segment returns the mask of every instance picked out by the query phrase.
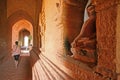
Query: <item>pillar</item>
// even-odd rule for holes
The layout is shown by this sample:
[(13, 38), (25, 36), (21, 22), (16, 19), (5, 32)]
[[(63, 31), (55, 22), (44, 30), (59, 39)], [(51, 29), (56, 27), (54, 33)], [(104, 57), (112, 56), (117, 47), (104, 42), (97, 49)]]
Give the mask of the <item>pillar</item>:
[(33, 48), (39, 50), (40, 46), (39, 42), (40, 44), (40, 38), (39, 33), (40, 29), (39, 26), (40, 28), (39, 23), (39, 10), (40, 12), (39, 8), (40, 2), (41, 1), (37, 0), (36, 4), (36, 8), (34, 9), (36, 9), (35, 14), (35, 16), (33, 28)]
[(40, 38), (39, 32), (40, 32), (39, 20), (40, 6), (41, 1), (39, 0), (37, 0), (36, 3), (36, 5), (35, 10), (36, 8), (35, 14), (33, 28), (33, 46), (31, 52), (30, 50), (31, 58), (32, 62), (31, 60), (32, 67), (34, 65), (36, 61), (40, 59), (39, 55), (41, 51), (40, 50), (41, 43)]
[(7, 58), (7, 56), (10, 51), (10, 46), (9, 39), (10, 39), (9, 35), (9, 31), (7, 25), (7, 5), (6, 0), (2, 1), (4, 0), (0, 0), (0, 59), (1, 63), (5, 58), (6, 56)]
[[(118, 7), (117, 12), (117, 21), (116, 34), (116, 40), (117, 38), (116, 45), (116, 70), (118, 77), (117, 75), (118, 80), (120, 80), (120, 4), (118, 4), (117, 9)], [(119, 0), (119, 1), (120, 1), (120, 0)]]
[(119, 3), (118, 0), (94, 0), (94, 4), (96, 5), (97, 17), (96, 23), (97, 41), (97, 46), (98, 62), (96, 71), (99, 72), (99, 73), (103, 78), (113, 80), (117, 80), (116, 77), (117, 79), (116, 68), (116, 57), (118, 53), (118, 48), (117, 48), (119, 44), (117, 44), (119, 40), (118, 39), (118, 26), (117, 22), (118, 22), (117, 18), (119, 14), (118, 13), (118, 7)]

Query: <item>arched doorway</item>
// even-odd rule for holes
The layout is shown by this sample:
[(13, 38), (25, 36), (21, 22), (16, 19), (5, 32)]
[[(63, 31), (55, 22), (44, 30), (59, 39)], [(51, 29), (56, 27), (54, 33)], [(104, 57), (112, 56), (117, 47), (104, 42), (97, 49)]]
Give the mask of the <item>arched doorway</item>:
[(19, 33), (19, 41), (21, 42), (21, 46), (25, 46), (28, 47), (31, 43), (32, 45), (31, 40), (30, 35), (31, 37), (31, 35), (29, 31), (25, 29), (22, 29)]
[(19, 41), (19, 45), (22, 46), (27, 46), (27, 47), (32, 44), (33, 44), (33, 39), (32, 41), (33, 35), (33, 29), (32, 24), (28, 21), (24, 19), (17, 21), (12, 27), (12, 44), (13, 46), (15, 41)]

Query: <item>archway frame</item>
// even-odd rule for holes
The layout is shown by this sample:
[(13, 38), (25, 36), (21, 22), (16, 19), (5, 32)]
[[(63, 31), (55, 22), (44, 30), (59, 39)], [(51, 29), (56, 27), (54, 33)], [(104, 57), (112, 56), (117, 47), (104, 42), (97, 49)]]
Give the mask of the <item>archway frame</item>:
[(12, 28), (15, 23), (23, 19), (28, 20), (26, 21), (30, 22), (33, 27), (33, 35), (34, 33), (34, 21), (32, 17), (25, 11), (21, 10), (19, 10), (13, 13), (13, 14), (8, 17), (8, 21), (9, 35), (10, 35), (9, 38), (9, 42), (11, 46), (12, 49)]

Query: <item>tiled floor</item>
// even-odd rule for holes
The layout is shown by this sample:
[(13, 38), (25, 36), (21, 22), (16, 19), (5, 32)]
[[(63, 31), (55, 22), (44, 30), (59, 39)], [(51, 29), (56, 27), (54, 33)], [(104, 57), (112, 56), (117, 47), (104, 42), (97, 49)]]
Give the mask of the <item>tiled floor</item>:
[(27, 54), (21, 54), (19, 64), (17, 69), (15, 66), (14, 60), (12, 56), (9, 56), (4, 62), (0, 63), (0, 80), (32, 80), (32, 69), (31, 71), (32, 68), (30, 66), (30, 58), (29, 54), (25, 53)]

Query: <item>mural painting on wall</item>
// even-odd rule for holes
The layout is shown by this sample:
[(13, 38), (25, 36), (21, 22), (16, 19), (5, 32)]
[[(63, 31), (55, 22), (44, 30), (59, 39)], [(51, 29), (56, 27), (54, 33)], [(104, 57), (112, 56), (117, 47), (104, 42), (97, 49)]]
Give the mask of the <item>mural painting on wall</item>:
[(96, 65), (97, 60), (96, 45), (96, 17), (95, 6), (91, 4), (89, 6), (88, 4), (87, 10), (88, 18), (89, 16), (88, 20), (86, 20), (82, 27), (80, 32), (79, 34), (74, 40), (71, 44), (71, 51), (73, 54), (73, 56), (72, 57), (77, 60), (79, 60), (83, 62), (91, 65), (91, 64), (93, 65), (94, 64)]

